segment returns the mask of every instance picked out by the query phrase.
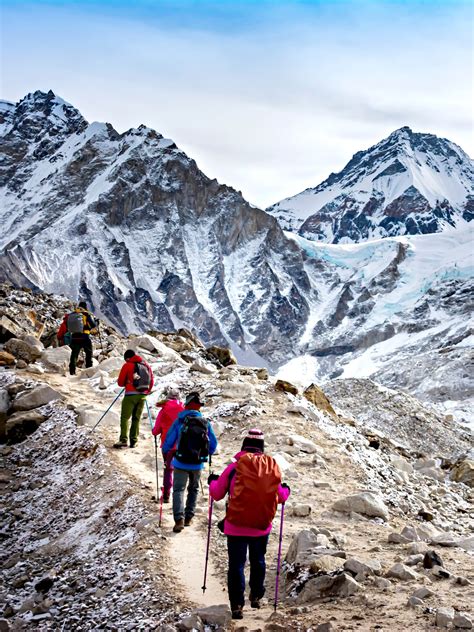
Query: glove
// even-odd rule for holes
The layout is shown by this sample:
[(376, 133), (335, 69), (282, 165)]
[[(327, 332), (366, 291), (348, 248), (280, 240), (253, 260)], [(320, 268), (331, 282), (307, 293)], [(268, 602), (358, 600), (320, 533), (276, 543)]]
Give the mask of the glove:
[(209, 486), (211, 482), (219, 479), (219, 476), (215, 474), (210, 474), (207, 480), (208, 484)]
[(291, 488), (286, 483), (282, 483), (281, 486), (282, 488), (287, 489), (291, 494)]

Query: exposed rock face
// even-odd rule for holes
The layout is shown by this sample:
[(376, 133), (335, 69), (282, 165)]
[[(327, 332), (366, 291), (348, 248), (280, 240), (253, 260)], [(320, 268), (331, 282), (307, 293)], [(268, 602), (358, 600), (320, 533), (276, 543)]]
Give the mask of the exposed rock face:
[(474, 216), (472, 207), (474, 198), (474, 162), (454, 143), (431, 134), (416, 133), (404, 126), (368, 150), (358, 152), (340, 173), (333, 174), (317, 187), (308, 189), (297, 195), (286, 199), (270, 207), (268, 211), (278, 219), (283, 227), (298, 232), (306, 238), (332, 243), (357, 242), (366, 239), (407, 234), (422, 234), (438, 232), (448, 225), (455, 225), (461, 218), (469, 222)]

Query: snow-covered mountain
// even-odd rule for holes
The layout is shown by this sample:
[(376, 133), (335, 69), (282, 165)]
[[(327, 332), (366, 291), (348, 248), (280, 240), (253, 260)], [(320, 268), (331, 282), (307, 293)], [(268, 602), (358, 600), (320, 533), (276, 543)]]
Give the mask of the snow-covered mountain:
[[(96, 314), (106, 318), (124, 333), (149, 329), (170, 330), (185, 326), (197, 333), (205, 343), (230, 345), (241, 361), (278, 366), (295, 357), (294, 375), (307, 365), (309, 378), (321, 380), (329, 376), (378, 373), (388, 386), (412, 377), (409, 387), (416, 390), (426, 383), (422, 368), (424, 362), (446, 380), (443, 398), (464, 398), (457, 382), (469, 359), (471, 336), (468, 319), (473, 288), (472, 229), (466, 220), (458, 219), (459, 226), (434, 235), (390, 238), (354, 245), (326, 245), (283, 231), (275, 218), (247, 203), (237, 191), (205, 176), (193, 161), (171, 141), (145, 126), (119, 134), (107, 123), (87, 123), (78, 111), (52, 93), (34, 92), (17, 103), (0, 103), (0, 279), (88, 300)], [(436, 399), (435, 386), (426, 396)]]
[(257, 353), (268, 358), (284, 358), (291, 354), (310, 312), (309, 302), (315, 294), (304, 271), (302, 252), (296, 244), (285, 236), (275, 219), (248, 204), (238, 192), (204, 176), (195, 163), (171, 141), (143, 125), (119, 135), (108, 123), (87, 123), (78, 111), (52, 93), (34, 92), (15, 104), (2, 102), (0, 149), (3, 157), (0, 167), (1, 204), (0, 219), (3, 230), (0, 239), (2, 278), (75, 297), (87, 297), (97, 314), (105, 316), (123, 332), (151, 329), (169, 330), (184, 325), (193, 328), (208, 343), (229, 343), (246, 351), (250, 342)]
[(474, 161), (459, 147), (450, 141), (431, 134), (416, 133), (404, 126), (368, 150), (357, 152), (340, 173), (332, 174), (321, 184), (271, 206), (267, 211), (278, 219), (283, 228), (296, 232), (309, 239), (331, 243), (348, 243), (389, 236), (422, 234), (439, 232), (448, 226), (454, 226), (462, 219), (468, 222), (474, 218)]

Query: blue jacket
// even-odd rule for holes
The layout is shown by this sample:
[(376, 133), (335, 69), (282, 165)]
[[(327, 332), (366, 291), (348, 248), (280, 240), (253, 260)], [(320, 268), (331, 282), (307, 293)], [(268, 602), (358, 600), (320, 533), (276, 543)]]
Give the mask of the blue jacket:
[[(163, 454), (165, 454), (176, 445), (178, 444), (181, 430), (185, 417), (191, 413), (194, 415), (202, 416), (200, 412), (195, 410), (183, 410), (178, 416), (168, 431), (165, 441), (162, 447)], [(205, 463), (193, 464), (188, 464), (182, 463), (174, 456), (172, 463), (173, 467), (185, 470), (200, 470), (204, 468)], [(217, 440), (210, 421), (208, 421), (209, 453), (210, 455), (214, 454), (217, 447)]]

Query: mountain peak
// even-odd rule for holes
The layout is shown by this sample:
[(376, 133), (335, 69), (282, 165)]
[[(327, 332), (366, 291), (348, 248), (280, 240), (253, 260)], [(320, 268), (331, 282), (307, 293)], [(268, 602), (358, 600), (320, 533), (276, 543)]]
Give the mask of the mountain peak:
[(332, 174), (317, 187), (308, 189), (269, 208), (269, 212), (277, 217), (283, 228), (299, 233), (309, 239), (333, 242), (351, 242), (397, 235), (439, 232), (449, 225), (454, 225), (461, 219), (469, 221), (473, 218), (472, 203), (474, 196), (474, 163), (461, 148), (450, 141), (432, 134), (413, 132), (410, 127), (404, 125), (376, 144), (355, 154), (341, 172)]

